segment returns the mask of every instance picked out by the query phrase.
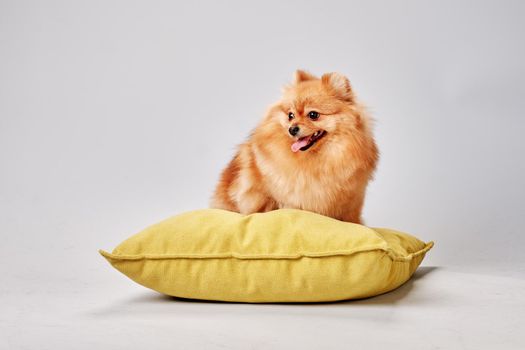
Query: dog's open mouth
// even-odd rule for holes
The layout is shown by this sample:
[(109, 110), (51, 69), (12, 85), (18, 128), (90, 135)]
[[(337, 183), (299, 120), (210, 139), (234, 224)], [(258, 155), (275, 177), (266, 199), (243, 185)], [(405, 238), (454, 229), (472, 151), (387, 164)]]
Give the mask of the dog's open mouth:
[(298, 139), (292, 144), (291, 149), (294, 152), (298, 152), (299, 150), (304, 151), (308, 150), (311, 147), (327, 133), (323, 130), (319, 130), (314, 133), (308, 136), (302, 137)]

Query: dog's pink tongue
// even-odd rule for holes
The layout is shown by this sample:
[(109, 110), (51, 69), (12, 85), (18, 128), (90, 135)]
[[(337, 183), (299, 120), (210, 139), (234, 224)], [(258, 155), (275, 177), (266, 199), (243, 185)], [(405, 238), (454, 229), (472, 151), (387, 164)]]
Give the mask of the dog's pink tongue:
[(297, 152), (298, 151), (303, 147), (305, 147), (308, 143), (308, 138), (306, 137), (298, 140), (291, 145), (291, 149), (293, 152)]

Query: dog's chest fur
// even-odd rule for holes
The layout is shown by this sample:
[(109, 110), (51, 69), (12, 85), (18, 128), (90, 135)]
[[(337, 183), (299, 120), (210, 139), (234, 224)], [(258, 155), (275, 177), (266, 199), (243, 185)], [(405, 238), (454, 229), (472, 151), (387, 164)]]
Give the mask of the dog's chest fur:
[(349, 196), (350, 185), (352, 173), (351, 169), (346, 168), (342, 165), (336, 168), (321, 161), (317, 163), (309, 163), (308, 166), (294, 166), (281, 159), (266, 156), (255, 150), (254, 154), (257, 166), (262, 176), (267, 190), (278, 204), (280, 208), (294, 208), (318, 212), (318, 213), (335, 214), (330, 212), (339, 206), (333, 204), (336, 204)]

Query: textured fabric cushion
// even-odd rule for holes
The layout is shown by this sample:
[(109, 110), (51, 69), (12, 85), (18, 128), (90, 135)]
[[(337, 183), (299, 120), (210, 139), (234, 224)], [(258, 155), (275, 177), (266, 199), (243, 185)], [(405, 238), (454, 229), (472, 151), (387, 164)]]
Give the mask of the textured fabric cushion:
[(408, 280), (422, 261), (426, 252), (433, 246), (432, 242), (426, 244), (411, 235), (388, 229), (374, 228), (344, 222), (306, 211), (286, 209), (244, 216), (237, 213), (215, 209), (204, 209), (185, 213), (168, 219), (150, 227), (124, 241), (111, 253), (99, 251), (115, 268), (136, 282), (164, 294), (185, 298), (245, 302), (310, 302), (331, 301), (374, 296), (396, 288)]

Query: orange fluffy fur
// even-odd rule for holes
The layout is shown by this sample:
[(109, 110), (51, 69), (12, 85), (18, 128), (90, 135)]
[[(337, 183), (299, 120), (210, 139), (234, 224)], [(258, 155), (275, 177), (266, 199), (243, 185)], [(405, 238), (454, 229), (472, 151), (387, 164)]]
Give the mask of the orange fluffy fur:
[[(211, 202), (212, 207), (248, 214), (284, 208), (296, 208), (314, 212), (348, 222), (362, 223), (361, 214), (367, 185), (373, 175), (379, 156), (371, 128), (371, 120), (364, 109), (356, 100), (348, 79), (339, 73), (328, 73), (319, 78), (303, 71), (297, 71), (293, 85), (285, 87), (281, 100), (270, 108), (266, 115), (247, 140), (239, 146), (238, 151), (223, 172)], [(307, 150), (294, 152), (290, 146), (302, 137), (306, 139), (317, 131), (325, 131), (324, 135)], [(299, 126), (300, 132), (294, 136), (290, 135), (289, 128)], [(311, 111), (317, 112), (318, 118), (313, 119), (308, 116)]]

